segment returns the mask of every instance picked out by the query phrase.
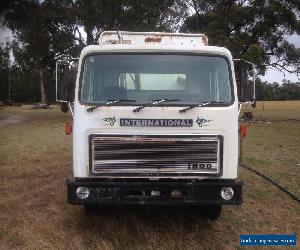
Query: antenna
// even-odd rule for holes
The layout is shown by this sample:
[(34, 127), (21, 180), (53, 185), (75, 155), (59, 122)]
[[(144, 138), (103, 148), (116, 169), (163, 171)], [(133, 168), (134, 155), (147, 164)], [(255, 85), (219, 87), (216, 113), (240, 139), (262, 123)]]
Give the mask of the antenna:
[(119, 43), (122, 44), (123, 42), (123, 38), (121, 33), (118, 29), (117, 31), (118, 39), (119, 39)]

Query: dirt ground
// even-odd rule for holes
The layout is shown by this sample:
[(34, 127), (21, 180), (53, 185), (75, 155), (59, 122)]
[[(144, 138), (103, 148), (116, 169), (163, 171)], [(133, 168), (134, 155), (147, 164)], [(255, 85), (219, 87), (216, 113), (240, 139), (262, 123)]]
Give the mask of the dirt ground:
[(0, 120), (0, 127), (3, 126), (9, 125), (12, 124), (16, 124), (20, 123), (25, 120), (26, 120), (25, 116), (12, 114), (10, 115), (6, 115), (8, 116)]
[[(239, 168), (239, 176), (244, 182), (244, 203), (240, 206), (224, 206), (221, 217), (215, 221), (205, 220), (199, 216), (198, 208), (134, 207), (110, 207), (101, 211), (97, 217), (85, 217), (82, 207), (69, 205), (66, 201), (66, 190), (65, 179), (72, 176), (72, 146), (71, 137), (64, 134), (64, 122), (72, 119), (69, 114), (62, 114), (56, 106), (50, 110), (32, 110), (28, 105), (0, 110), (0, 167), (0, 181), (2, 185), (0, 200), (0, 249), (196, 249), (246, 249), (239, 246), (239, 234), (297, 234), (299, 239), (300, 227), (300, 208), (299, 204), (277, 188), (247, 170)], [(272, 123), (248, 123), (248, 134), (245, 147), (245, 162), (254, 166), (282, 183), (299, 195), (300, 159), (300, 121), (279, 121), (291, 117), (299, 120), (300, 101), (286, 108), (276, 102), (275, 109), (267, 109), (266, 103), (263, 111), (260, 107), (253, 113), (255, 117), (268, 119)]]

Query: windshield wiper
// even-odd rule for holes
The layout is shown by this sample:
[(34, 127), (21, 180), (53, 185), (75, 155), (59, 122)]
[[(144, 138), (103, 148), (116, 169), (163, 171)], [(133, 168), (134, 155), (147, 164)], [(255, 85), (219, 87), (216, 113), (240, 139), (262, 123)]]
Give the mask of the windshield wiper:
[(95, 109), (99, 107), (106, 106), (110, 106), (117, 103), (126, 102), (136, 102), (135, 100), (125, 99), (115, 99), (111, 100), (106, 100), (106, 103), (105, 104), (101, 104), (90, 107), (86, 110), (89, 112), (91, 112)]
[(189, 110), (197, 107), (201, 107), (206, 106), (211, 104), (220, 103), (218, 102), (212, 101), (210, 102), (202, 103), (192, 104), (189, 106), (183, 109), (179, 110), (180, 113), (183, 113)]
[(161, 103), (167, 102), (171, 102), (180, 101), (179, 99), (159, 99), (157, 100), (151, 100), (154, 102), (143, 104), (145, 105), (141, 105), (141, 106), (134, 109), (133, 112), (138, 112), (142, 109), (146, 107), (150, 107), (155, 106)]

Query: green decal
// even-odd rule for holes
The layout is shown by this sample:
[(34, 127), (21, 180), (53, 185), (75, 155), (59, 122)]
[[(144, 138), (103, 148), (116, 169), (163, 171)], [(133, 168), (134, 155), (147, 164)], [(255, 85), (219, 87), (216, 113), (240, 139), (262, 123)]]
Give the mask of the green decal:
[(210, 122), (213, 120), (209, 120), (202, 118), (197, 117), (196, 122), (200, 128), (201, 127), (210, 126), (207, 124), (205, 124)]
[(109, 123), (110, 126), (114, 126), (114, 125), (116, 122), (116, 117), (115, 116), (113, 117), (108, 117), (103, 119), (103, 121), (107, 122), (107, 126)]

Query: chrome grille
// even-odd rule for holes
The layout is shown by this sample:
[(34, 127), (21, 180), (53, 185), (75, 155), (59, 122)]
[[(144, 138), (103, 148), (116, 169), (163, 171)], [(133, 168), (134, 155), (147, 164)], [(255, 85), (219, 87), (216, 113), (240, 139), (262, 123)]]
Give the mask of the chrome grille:
[(143, 175), (162, 176), (176, 176), (181, 175), (185, 176), (202, 175), (216, 175), (220, 174), (221, 168), (221, 162), (222, 136), (204, 136), (186, 135), (182, 136), (162, 135), (145, 135), (141, 136), (121, 135), (90, 135), (90, 146), (91, 150), (90, 159), (90, 170), (92, 175), (110, 175), (139, 176)]

